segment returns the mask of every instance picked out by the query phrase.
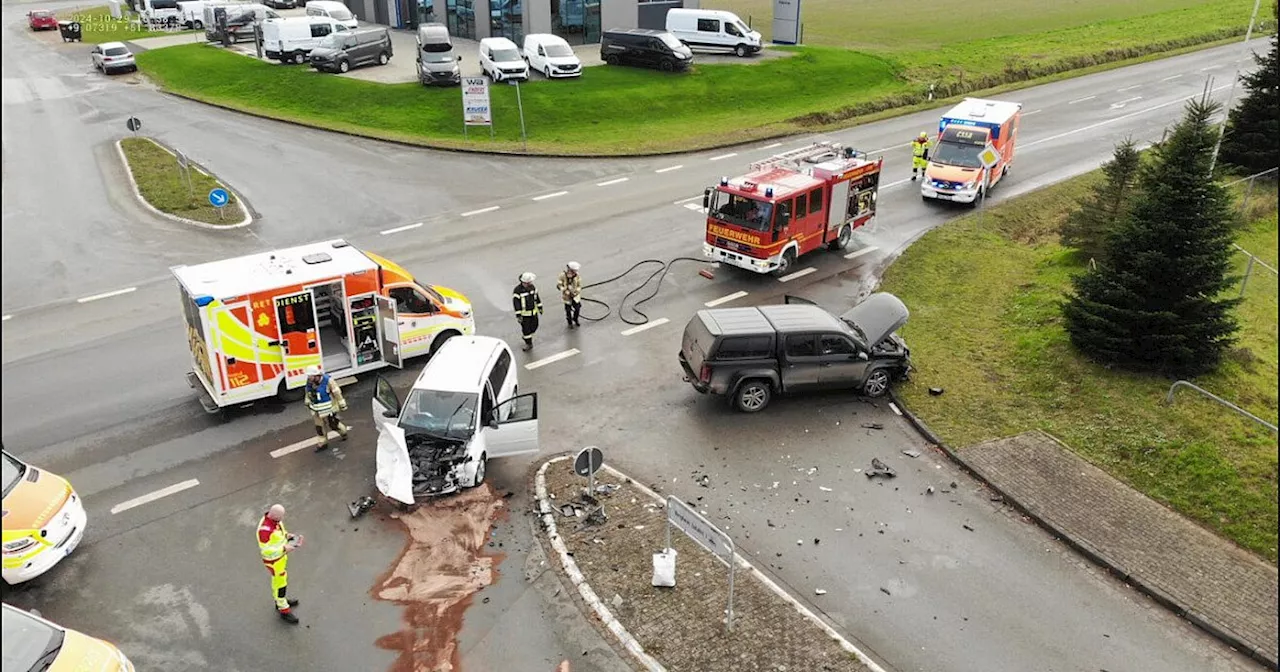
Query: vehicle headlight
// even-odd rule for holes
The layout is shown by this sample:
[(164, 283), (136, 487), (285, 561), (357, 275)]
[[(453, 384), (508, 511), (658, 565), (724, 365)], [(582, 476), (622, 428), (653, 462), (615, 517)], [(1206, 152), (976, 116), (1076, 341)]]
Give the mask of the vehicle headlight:
[(26, 551), (38, 544), (32, 537), (26, 537), (3, 543), (3, 553), (13, 555), (19, 554)]
[(964, 184), (964, 189), (974, 189), (977, 185), (977, 180), (972, 180)]

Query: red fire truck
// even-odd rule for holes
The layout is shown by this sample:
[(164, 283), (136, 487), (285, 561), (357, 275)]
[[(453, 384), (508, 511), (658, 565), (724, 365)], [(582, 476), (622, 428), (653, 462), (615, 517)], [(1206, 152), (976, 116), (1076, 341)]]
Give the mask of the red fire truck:
[(843, 250), (850, 242), (853, 230), (870, 222), (875, 215), (883, 158), (871, 160), (865, 154), (832, 142), (820, 142), (750, 164), (750, 173), (734, 179), (722, 178), (718, 186), (704, 190), (703, 205), (708, 216), (703, 251), (707, 258), (759, 273), (788, 274), (800, 255), (825, 245), (831, 250)]

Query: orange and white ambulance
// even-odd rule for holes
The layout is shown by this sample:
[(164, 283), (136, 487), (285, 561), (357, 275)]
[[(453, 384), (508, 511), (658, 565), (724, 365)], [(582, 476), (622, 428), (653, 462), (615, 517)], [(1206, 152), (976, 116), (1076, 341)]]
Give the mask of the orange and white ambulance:
[[(1017, 103), (968, 98), (951, 109), (940, 121), (938, 137), (931, 151), (921, 188), (922, 198), (954, 201), (972, 204), (1006, 175), (1014, 158), (1022, 105)], [(984, 154), (997, 160), (988, 170), (984, 161)]]
[(389, 366), (400, 368), (410, 357), (432, 353), (450, 336), (474, 334), (475, 326), (471, 303), (465, 296), (447, 287), (422, 283), (400, 265), (338, 239), (196, 265), (170, 268), (180, 287), (194, 369), (186, 375), (193, 388), (202, 391), (201, 402), (209, 412), (273, 396), (300, 396), (308, 366), (319, 366), (332, 377), (348, 376)]
[(31, 466), (0, 448), (0, 466), (3, 476), (3, 579), (6, 584), (19, 584), (40, 576), (70, 554), (83, 538), (87, 523), (87, 514), (79, 497), (67, 480), (48, 471)]
[(0, 635), (0, 648), (3, 652), (4, 672), (104, 672), (134, 672), (135, 668), (125, 654), (113, 644), (61, 626), (32, 613), (4, 603), (0, 610)]

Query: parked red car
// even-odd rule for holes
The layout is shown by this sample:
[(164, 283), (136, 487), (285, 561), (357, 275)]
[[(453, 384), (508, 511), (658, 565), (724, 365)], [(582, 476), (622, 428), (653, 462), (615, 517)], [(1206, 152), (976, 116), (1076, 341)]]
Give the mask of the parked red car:
[(50, 29), (54, 30), (58, 29), (58, 21), (54, 13), (49, 10), (35, 10), (28, 13), (28, 21), (30, 29), (36, 31)]

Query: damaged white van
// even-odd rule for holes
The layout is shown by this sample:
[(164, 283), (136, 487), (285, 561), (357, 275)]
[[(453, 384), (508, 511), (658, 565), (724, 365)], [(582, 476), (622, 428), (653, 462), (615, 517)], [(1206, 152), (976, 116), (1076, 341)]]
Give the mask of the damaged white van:
[(402, 406), (392, 384), (378, 376), (372, 407), (375, 424), (379, 432), (376, 456), (376, 486), (385, 496), (408, 505), (484, 483), (487, 460), (538, 452), (538, 402), (536, 393), (518, 394), (517, 367), (510, 347), (502, 339), (479, 336), (456, 336), (446, 341), (432, 357), (413, 384)]

